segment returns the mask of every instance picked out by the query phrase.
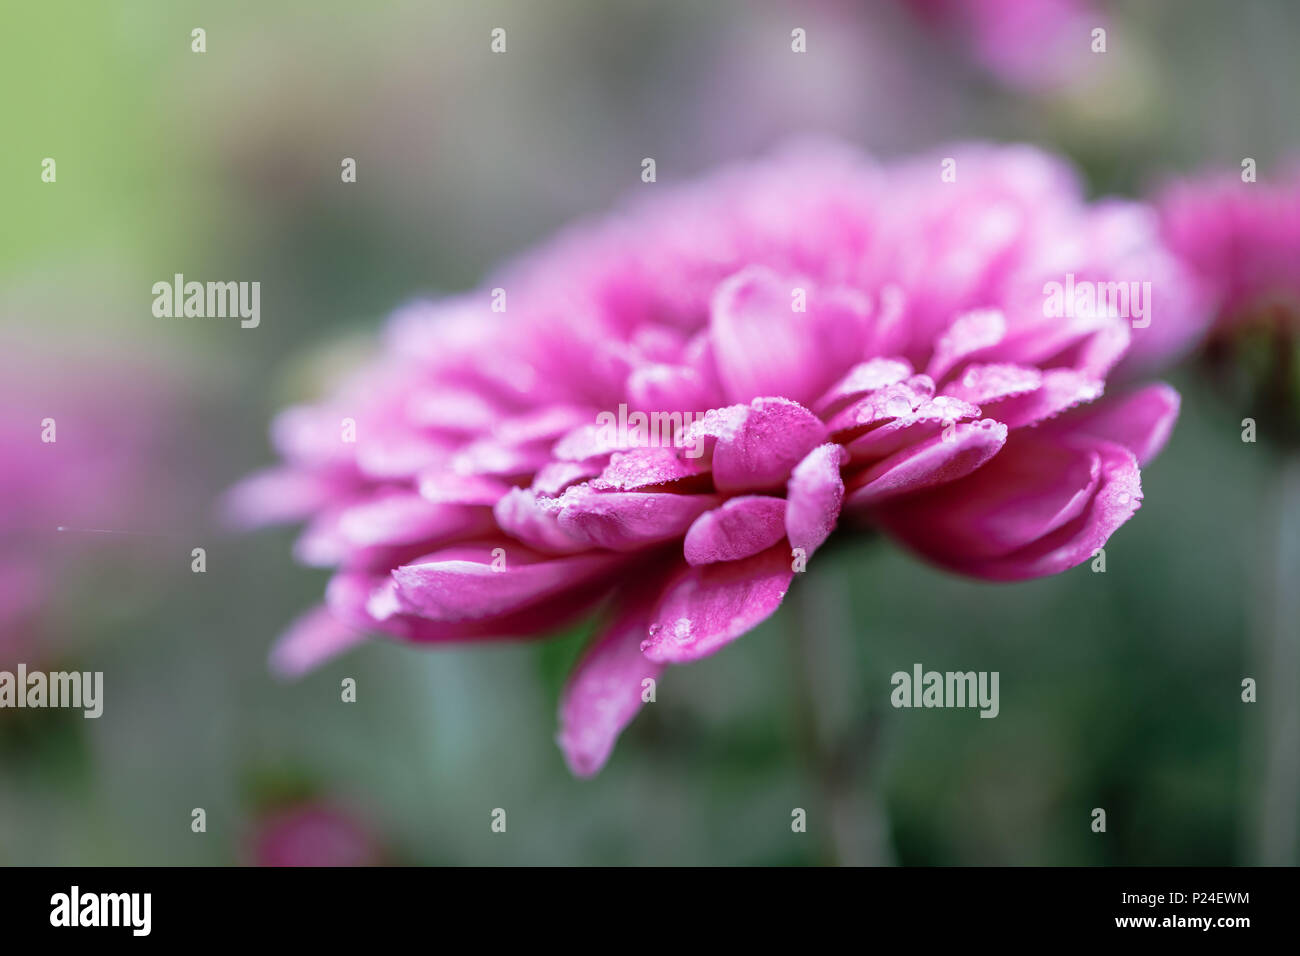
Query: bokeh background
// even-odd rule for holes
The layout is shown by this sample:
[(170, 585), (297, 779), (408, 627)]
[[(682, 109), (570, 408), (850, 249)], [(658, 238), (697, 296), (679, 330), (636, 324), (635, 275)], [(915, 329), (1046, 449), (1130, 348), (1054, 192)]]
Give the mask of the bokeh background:
[[(1066, 84), (1044, 89), (1006, 81), (898, 1), (785, 3), (732, 0), (201, 3), (194, 1), (7, 4), (0, 23), (0, 313), (5, 415), (32, 444), (43, 409), (59, 406), (61, 435), (97, 435), (117, 477), (61, 462), (69, 507), (40, 511), (17, 490), (0, 503), (9, 547), (40, 559), (48, 590), (22, 587), (22, 660), (105, 673), (105, 716), (85, 721), (78, 711), (0, 711), (0, 864), (221, 864), (314, 859), (418, 864), (1232, 864), (1296, 862), (1295, 660), (1276, 645), (1276, 452), (1239, 438), (1245, 410), (1218, 396), (1192, 368), (1170, 374), (1185, 396), (1183, 418), (1166, 453), (1144, 473), (1145, 505), (1107, 546), (1107, 568), (1005, 587), (960, 581), (874, 540), (820, 559), (796, 603), (713, 659), (670, 672), (596, 780), (572, 779), (553, 741), (557, 693), (586, 636), (581, 630), (550, 641), (432, 652), (373, 642), (293, 684), (272, 680), (265, 659), (273, 637), (320, 594), (327, 575), (291, 563), (292, 529), (238, 538), (219, 529), (214, 501), (234, 480), (270, 460), (265, 424), (279, 406), (309, 396), (364, 348), (388, 311), (416, 295), (458, 291), (576, 217), (593, 215), (640, 188), (640, 159), (655, 156), (662, 185), (809, 133), (839, 137), (882, 157), (971, 138), (1030, 141), (1072, 156), (1096, 193), (1140, 194), (1167, 175), (1256, 158), (1263, 171), (1300, 145), (1300, 8), (1286, 0), (1164, 0), (1101, 7), (1109, 45)], [(889, 708), (889, 675), (920, 661), (928, 668), (1001, 671), (1001, 715)], [(262, 282), (261, 327), (243, 331), (234, 320), (155, 319), (150, 287), (174, 275)], [(1244, 676), (1260, 680), (1260, 704), (1240, 702)], [(508, 54), (489, 53), (489, 31), (507, 28)], [(807, 30), (808, 53), (790, 53), (791, 28)], [(340, 183), (341, 158), (357, 159), (358, 182)], [(793, 807), (809, 811), (808, 833), (791, 833)], [(207, 573), (191, 573), (191, 548), (207, 549)], [(1092, 807), (1107, 809), (1107, 833), (1090, 831)], [(357, 679), (358, 701), (340, 702), (342, 678)], [(57, 183), (40, 181), (42, 158), (57, 159)], [(207, 53), (191, 53), (192, 28), (206, 29)], [(506, 835), (488, 828), (496, 807), (508, 811)], [(206, 810), (207, 832), (191, 832), (194, 807)], [(57, 532), (58, 524), (130, 533)]]

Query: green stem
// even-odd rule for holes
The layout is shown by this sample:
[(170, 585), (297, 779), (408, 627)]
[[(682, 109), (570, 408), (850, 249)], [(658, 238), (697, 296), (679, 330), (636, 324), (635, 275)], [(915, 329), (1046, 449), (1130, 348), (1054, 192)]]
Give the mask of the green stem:
[(1262, 865), (1295, 865), (1297, 861), (1297, 814), (1300, 807), (1300, 452), (1290, 452), (1284, 457), (1268, 518), (1266, 553), (1272, 560), (1266, 563), (1267, 594), (1258, 623), (1258, 638), (1255, 650), (1258, 703), (1264, 709), (1263, 762), (1255, 858)]
[(887, 821), (878, 797), (876, 776), (880, 727), (876, 707), (863, 708), (852, 644), (856, 637), (840, 565), (819, 554), (818, 573), (799, 576), (790, 588), (786, 620), (790, 641), (792, 674), (795, 686), (796, 720), (801, 755), (819, 786), (824, 826), (817, 826), (810, 813), (810, 826), (825, 834), (825, 856), (831, 864), (857, 866), (883, 865), (891, 861), (887, 841)]

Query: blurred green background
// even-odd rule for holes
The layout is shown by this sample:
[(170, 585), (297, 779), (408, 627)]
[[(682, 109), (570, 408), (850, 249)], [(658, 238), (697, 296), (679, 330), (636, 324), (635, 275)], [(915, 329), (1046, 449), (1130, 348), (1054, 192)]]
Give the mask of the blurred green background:
[[(1027, 140), (1072, 156), (1096, 193), (1138, 193), (1166, 174), (1256, 157), (1263, 171), (1300, 143), (1297, 5), (1168, 0), (1110, 8), (1110, 54), (1082, 87), (1045, 97), (1007, 91), (920, 29), (897, 3), (601, 2), (47, 2), (6, 6), (1, 27), (0, 311), (5, 330), (47, 351), (104, 343), (183, 383), (184, 400), (165, 410), (177, 435), (154, 480), (177, 497), (137, 531), (161, 538), (49, 539), (70, 565), (45, 616), (63, 666), (106, 673), (105, 716), (91, 721), (72, 711), (0, 712), (0, 864), (248, 863), (252, 836), (270, 809), (299, 800), (326, 800), (365, 821), (389, 863), (570, 863), (1233, 864), (1296, 861), (1295, 740), (1279, 736), (1277, 699), (1296, 696), (1296, 674), (1270, 671), (1270, 649), (1253, 636), (1265, 602), (1275, 453), (1239, 439), (1243, 410), (1224, 403), (1189, 370), (1172, 374), (1186, 401), (1170, 448), (1143, 476), (1146, 503), (1107, 547), (1107, 569), (1007, 587), (972, 583), (929, 569), (881, 540), (826, 556), (776, 617), (716, 657), (669, 673), (596, 780), (573, 780), (553, 742), (557, 693), (585, 637), (432, 653), (374, 642), (291, 685), (270, 678), (265, 656), (276, 633), (319, 597), (327, 576), (292, 564), (290, 530), (234, 538), (216, 529), (212, 501), (237, 478), (270, 460), (265, 424), (285, 402), (307, 396), (375, 332), (387, 310), (418, 294), (458, 291), (577, 216), (596, 214), (639, 185), (640, 158), (653, 155), (666, 184), (808, 132), (831, 134), (886, 157), (953, 139)], [(1000, 670), (1001, 716), (991, 721), (965, 710), (892, 711), (888, 676), (917, 662), (941, 670)], [(262, 325), (154, 318), (150, 286), (175, 274), (262, 281)], [(789, 54), (791, 27), (808, 29), (809, 54)], [(508, 29), (508, 55), (489, 54), (489, 30)], [(1244, 676), (1260, 680), (1260, 704), (1240, 702)], [(207, 547), (208, 573), (190, 573), (190, 548)], [(357, 159), (358, 183), (340, 184), (341, 158)], [(357, 679), (357, 703), (339, 702), (341, 678)], [(791, 833), (793, 807), (808, 809), (808, 833)], [(1092, 807), (1107, 809), (1107, 833), (1090, 831)], [(191, 833), (191, 808), (207, 810), (207, 833)], [(496, 807), (509, 812), (506, 835), (488, 829)], [(57, 184), (39, 180), (45, 156), (57, 159)], [(190, 52), (192, 28), (206, 29), (207, 53)]]

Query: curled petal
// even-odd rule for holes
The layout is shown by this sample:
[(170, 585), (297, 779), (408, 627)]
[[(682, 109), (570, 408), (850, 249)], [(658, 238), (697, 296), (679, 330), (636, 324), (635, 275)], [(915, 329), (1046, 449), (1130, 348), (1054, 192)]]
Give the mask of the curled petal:
[(707, 475), (708, 467), (697, 457), (691, 457), (689, 449), (650, 447), (614, 454), (605, 468), (591, 484), (596, 490), (636, 491), (688, 483), (688, 479), (696, 479)]
[(687, 531), (684, 542), (684, 555), (690, 565), (699, 565), (743, 559), (767, 549), (783, 539), (786, 502), (779, 498), (755, 495), (735, 497), (725, 502), (719, 507), (701, 514)]
[(708, 656), (761, 623), (779, 607), (793, 576), (792, 564), (786, 549), (779, 546), (744, 560), (690, 568), (669, 585), (655, 610), (642, 650), (652, 661), (682, 663)]
[(604, 766), (618, 737), (643, 706), (644, 681), (658, 679), (664, 668), (663, 664), (651, 661), (640, 651), (640, 644), (649, 626), (653, 601), (629, 597), (610, 623), (586, 651), (570, 677), (559, 706), (559, 729), (557, 741), (572, 772), (583, 777), (594, 775)]
[(1014, 428), (1037, 424), (1079, 405), (1094, 401), (1104, 391), (1104, 382), (1092, 376), (1072, 369), (1060, 368), (1043, 371), (1040, 386), (1031, 391), (986, 404), (983, 409), (985, 413)]
[(548, 557), (511, 542), (491, 547), (487, 544), (459, 546), (432, 554), (417, 562), (396, 568), (392, 573), (396, 586), (396, 596), (405, 610), (438, 621), (462, 621), (494, 617), (515, 611), (584, 583), (615, 568), (617, 563), (607, 555), (579, 555), (567, 557)]
[[(877, 426), (900, 419), (909, 419), (934, 400), (935, 385), (927, 375), (918, 375), (860, 395), (841, 407), (827, 421), (827, 431), (840, 442), (846, 442)], [(960, 400), (949, 399), (953, 404)]]
[(340, 620), (324, 605), (304, 613), (279, 637), (273, 646), (269, 660), (272, 673), (284, 678), (296, 678), (334, 657), (365, 641), (367, 633)]
[(839, 467), (848, 460), (848, 454), (840, 445), (824, 444), (812, 450), (793, 470), (788, 484), (785, 517), (786, 534), (792, 548), (804, 550), (805, 557), (810, 557), (830, 535), (837, 521), (844, 495), (844, 486)]
[(355, 568), (389, 567), (443, 544), (489, 532), (492, 526), (491, 511), (482, 507), (431, 503), (414, 492), (392, 491), (368, 500), (351, 503), (321, 512), (308, 526), (294, 544), (295, 557), (305, 564), (321, 567), (344, 565)]
[(827, 418), (856, 399), (891, 385), (895, 385), (908, 379), (913, 373), (912, 367), (906, 360), (878, 357), (854, 366), (846, 375), (826, 392), (812, 407), (823, 419)]
[(577, 427), (558, 440), (552, 450), (554, 457), (562, 461), (582, 462), (595, 458), (606, 458), (616, 451), (648, 445), (648, 436), (629, 428), (625, 435), (620, 435), (617, 428), (601, 423), (589, 423)]
[(575, 537), (559, 525), (559, 503), (551, 499), (540, 499), (531, 489), (513, 488), (496, 503), (493, 513), (501, 530), (527, 545), (540, 551), (558, 553), (572, 553), (589, 549), (589, 542)]
[[(719, 376), (731, 401), (746, 401), (763, 395), (781, 395), (804, 404), (817, 398), (862, 355), (868, 304), (863, 294), (847, 289), (818, 288), (799, 278), (784, 277), (763, 268), (750, 267), (723, 282), (713, 298), (710, 313), (710, 330)], [(802, 293), (805, 311), (795, 311), (795, 299)]]
[(1052, 423), (1054, 432), (1062, 435), (1083, 434), (1123, 445), (1135, 455), (1140, 465), (1144, 465), (1156, 457), (1168, 440), (1178, 416), (1181, 396), (1171, 387), (1162, 382), (1133, 391), (1128, 394), (1074, 411)]
[(1018, 433), (993, 459), (977, 471), (940, 489), (919, 493), (873, 510), (875, 520), (909, 546), (938, 563), (974, 576), (1011, 581), (1059, 572), (1083, 560), (1135, 511), (1141, 498), (1136, 458), (1120, 445), (1081, 437), (1069, 443), (1051, 442), (1030, 433)]
[(982, 466), (1002, 448), (1008, 434), (1007, 425), (988, 419), (977, 422), (953, 424), (934, 437), (902, 450), (875, 464), (855, 478), (846, 502), (847, 507), (871, 506), (895, 496), (934, 487), (964, 477)]
[(576, 540), (588, 546), (620, 551), (632, 550), (680, 537), (700, 514), (718, 504), (717, 496), (640, 492), (599, 492), (588, 486), (575, 486), (558, 499), (558, 526)]
[(326, 591), (326, 605), (335, 618), (359, 632), (378, 632), (415, 643), (454, 643), (542, 636), (561, 626), (569, 624), (588, 611), (601, 595), (592, 589), (572, 588), (516, 611), (472, 620), (437, 621), (412, 613), (398, 594), (396, 583), (388, 573), (345, 571), (332, 576)]
[(971, 364), (965, 369), (960, 378), (949, 382), (942, 393), (977, 405), (993, 402), (1032, 392), (1042, 385), (1043, 375), (1040, 369), (1009, 363), (994, 364)]
[(724, 493), (771, 490), (784, 486), (792, 468), (810, 451), (826, 439), (826, 431), (820, 420), (798, 403), (779, 398), (756, 399), (748, 406), (733, 407), (726, 427), (718, 431), (712, 458), (712, 469), (715, 488)]
[(726, 404), (721, 385), (717, 381), (710, 349), (702, 349), (698, 360), (693, 364), (680, 365), (657, 362), (643, 364), (634, 368), (628, 376), (627, 387), (629, 402), (632, 407), (666, 409), (704, 409)]
[(997, 353), (1000, 358), (1018, 363), (1070, 368), (1093, 378), (1103, 379), (1129, 348), (1131, 337), (1130, 327), (1127, 321), (1104, 314), (1059, 318), (1040, 318), (1011, 334), (998, 348)]
[(557, 497), (568, 487), (600, 476), (602, 469), (595, 461), (583, 462), (553, 461), (544, 466), (535, 476), (531, 488), (536, 494), (548, 497)]
[(980, 408), (948, 396), (938, 396), (932, 399), (925, 399), (914, 410), (887, 419), (885, 423), (872, 428), (851, 441), (846, 446), (852, 460), (859, 462), (874, 461), (925, 441), (958, 422), (972, 421), (980, 415)]
[(1007, 327), (1005, 316), (999, 311), (990, 309), (976, 311), (962, 315), (941, 335), (936, 343), (933, 355), (927, 368), (927, 374), (937, 382), (946, 377), (958, 364), (984, 353), (1000, 343), (1006, 335)]

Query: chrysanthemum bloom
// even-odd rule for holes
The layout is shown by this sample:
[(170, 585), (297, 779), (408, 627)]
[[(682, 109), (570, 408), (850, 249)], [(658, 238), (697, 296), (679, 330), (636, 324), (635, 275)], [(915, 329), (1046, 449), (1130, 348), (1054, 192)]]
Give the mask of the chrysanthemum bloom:
[(905, 0), (905, 4), (933, 31), (961, 39), (971, 58), (1005, 85), (1023, 90), (1044, 90), (1066, 85), (1081, 73), (1089, 60), (1092, 29), (1108, 25), (1090, 0)]
[[(1132, 346), (1143, 361), (1183, 343), (1187, 284), (1155, 238), (1155, 217), (1145, 206), (1116, 202), (1088, 205), (1069, 167), (1031, 148), (970, 146), (899, 165), (874, 165), (835, 147), (809, 147), (674, 190), (663, 187), (616, 219), (574, 230), (460, 299), (405, 308), (391, 319), (382, 356), (322, 405), (289, 409), (275, 422), (272, 439), (287, 463), (236, 488), (229, 504), (243, 522), (308, 518), (296, 552), (306, 563), (337, 566), (323, 606), (303, 616), (274, 649), (273, 667), (295, 674), (375, 631), (420, 644), (538, 635), (599, 605), (605, 624), (573, 675), (560, 706), (560, 744), (575, 773), (595, 773), (663, 667), (711, 655), (767, 618), (836, 527), (874, 526), (938, 565), (984, 579), (1010, 581), (1057, 573), (1088, 559), (1140, 505), (1139, 467), (1162, 447), (1176, 419), (1178, 395), (1156, 384), (1101, 402), (1106, 380)], [(1049, 306), (1051, 283), (1152, 282), (1155, 305), (1141, 322), (1073, 300), (1064, 315)]]
[(1300, 334), (1300, 167), (1276, 182), (1243, 182), (1238, 173), (1212, 174), (1175, 183), (1164, 190), (1158, 199), (1164, 241), (1208, 287), (1218, 304), (1215, 332), (1217, 337), (1253, 323), (1282, 323)]
[[(163, 487), (160, 449), (172, 429), (177, 396), (163, 374), (104, 342), (74, 350), (70, 346), (6, 333), (0, 342), (0, 497), (7, 503), (0, 515), (0, 669), (45, 660), (65, 650), (50, 625), (48, 612), (55, 597), (63, 607), (74, 592), (71, 579), (90, 542), (105, 543), (101, 530), (156, 531), (158, 517), (172, 513), (172, 496)], [(144, 537), (118, 537), (115, 558), (139, 556)]]
[(1164, 241), (1197, 278), (1215, 304), (1213, 325), (1202, 355), (1223, 391), (1254, 412), (1269, 412), (1265, 434), (1293, 447), (1300, 447), (1300, 165), (1275, 182), (1244, 182), (1236, 172), (1209, 175), (1173, 183), (1157, 199)]

